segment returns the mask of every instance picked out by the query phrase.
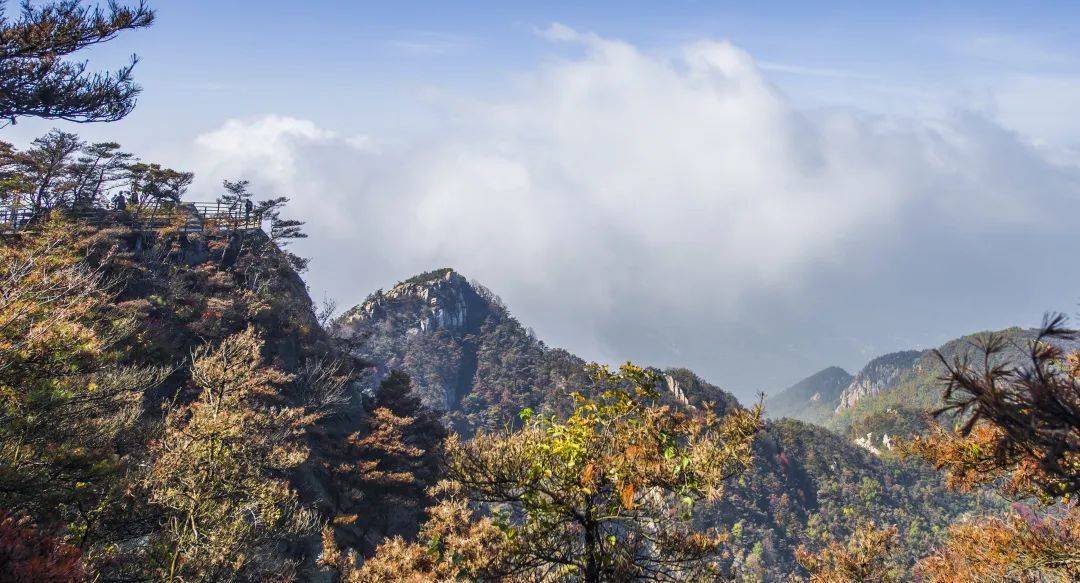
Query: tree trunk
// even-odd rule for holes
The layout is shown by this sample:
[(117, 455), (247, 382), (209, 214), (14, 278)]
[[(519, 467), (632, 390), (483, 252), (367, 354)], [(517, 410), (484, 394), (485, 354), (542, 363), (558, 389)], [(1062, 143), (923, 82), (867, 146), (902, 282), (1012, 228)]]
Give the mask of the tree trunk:
[(594, 527), (590, 525), (586, 527), (585, 532), (585, 566), (584, 579), (585, 583), (597, 583), (601, 582), (596, 549), (597, 535)]
[(585, 513), (585, 519), (582, 524), (584, 532), (585, 569), (584, 576), (585, 583), (601, 583), (598, 547), (600, 543), (599, 534), (599, 525), (596, 521), (592, 520), (592, 504), (590, 499), (586, 504)]

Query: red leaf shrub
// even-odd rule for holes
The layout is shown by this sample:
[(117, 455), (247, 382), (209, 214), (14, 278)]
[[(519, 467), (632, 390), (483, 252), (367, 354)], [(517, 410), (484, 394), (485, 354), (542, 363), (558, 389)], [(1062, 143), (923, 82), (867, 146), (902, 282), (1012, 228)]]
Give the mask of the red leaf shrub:
[(76, 547), (66, 544), (58, 537), (35, 527), (28, 518), (16, 516), (0, 510), (0, 581), (15, 583), (33, 583), (45, 581), (61, 583), (83, 581), (84, 577), (81, 561), (81, 551)]

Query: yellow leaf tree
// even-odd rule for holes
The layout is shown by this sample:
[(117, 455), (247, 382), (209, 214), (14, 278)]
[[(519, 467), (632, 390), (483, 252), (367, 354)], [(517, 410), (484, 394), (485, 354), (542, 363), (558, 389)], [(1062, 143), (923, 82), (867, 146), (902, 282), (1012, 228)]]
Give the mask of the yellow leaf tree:
[(77, 224), (54, 217), (41, 222), (36, 231), (5, 237), (0, 242), (0, 507), (50, 528), (54, 527), (91, 562), (105, 558), (116, 541), (130, 538), (129, 528), (117, 523), (131, 517), (130, 501), (124, 500), (124, 479), (134, 471), (132, 459), (141, 444), (142, 394), (159, 384), (166, 374), (161, 368), (127, 365), (119, 345), (135, 331), (132, 320), (114, 303), (116, 286), (105, 274), (110, 260), (110, 242)]
[(288, 381), (288, 376), (262, 363), (260, 353), (261, 343), (251, 328), (224, 340), (217, 348), (203, 348), (195, 353), (191, 369), (193, 382), (201, 390), (199, 397), (189, 405), (171, 407), (166, 413), (162, 437), (151, 446), (152, 466), (145, 481), (150, 501), (162, 510), (163, 520), (156, 544), (156, 576), (168, 581), (220, 580), (252, 577), (259, 573), (281, 574), (291, 568), (272, 552), (272, 545), (281, 539), (313, 528), (310, 517), (300, 506), (285, 477), (285, 472), (306, 460), (307, 451), (300, 440), (304, 418), (302, 411), (277, 404), (275, 386)]

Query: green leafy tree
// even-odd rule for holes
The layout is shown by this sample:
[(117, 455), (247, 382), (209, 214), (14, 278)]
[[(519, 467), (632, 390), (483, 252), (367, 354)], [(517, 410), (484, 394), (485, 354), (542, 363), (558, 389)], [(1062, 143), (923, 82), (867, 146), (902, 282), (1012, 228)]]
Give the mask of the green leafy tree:
[[(432, 539), (422, 553), (392, 540), (376, 556), (378, 566), (397, 554), (406, 560), (400, 573), (408, 573), (410, 558), (425, 557), (434, 578), (495, 578), (541, 580), (621, 581), (640, 580), (673, 581), (715, 576), (712, 559), (723, 538), (718, 533), (697, 531), (689, 524), (696, 501), (720, 496), (726, 481), (740, 474), (749, 463), (751, 443), (760, 426), (760, 408), (735, 410), (722, 418), (705, 408), (681, 412), (658, 404), (658, 375), (627, 363), (615, 373), (602, 366), (591, 366), (592, 381), (605, 389), (593, 400), (576, 393), (574, 411), (566, 420), (524, 412), (521, 430), (479, 435), (466, 443), (452, 436), (448, 443), (447, 481), (439, 488), (448, 499), (424, 529), (459, 533)], [(480, 561), (456, 563), (451, 558), (475, 546), (472, 529), (460, 526), (465, 501), (478, 511), (486, 509), (501, 536)], [(441, 517), (457, 517), (458, 527), (437, 524)], [(484, 528), (474, 534), (491, 539), (491, 529)]]
[(132, 72), (137, 60), (134, 56), (131, 63), (114, 72), (89, 73), (86, 62), (71, 61), (66, 58), (88, 47), (109, 41), (124, 31), (148, 27), (154, 20), (154, 12), (142, 1), (129, 8), (110, 2), (106, 10), (76, 0), (67, 0), (36, 5), (29, 0), (23, 0), (19, 17), (12, 19), (5, 12), (6, 3), (0, 5), (0, 117), (12, 123), (24, 116), (66, 120), (78, 122), (115, 121), (125, 117), (133, 108), (140, 89), (133, 81)]

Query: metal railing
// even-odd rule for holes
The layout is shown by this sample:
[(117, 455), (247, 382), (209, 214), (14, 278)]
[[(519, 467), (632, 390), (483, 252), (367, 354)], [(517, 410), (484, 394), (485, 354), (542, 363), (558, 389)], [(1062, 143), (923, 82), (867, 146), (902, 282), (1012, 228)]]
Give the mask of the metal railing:
[(262, 218), (254, 209), (248, 210), (238, 205), (230, 207), (219, 202), (188, 202), (178, 205), (188, 209), (189, 216), (196, 218), (206, 229), (207, 226), (219, 230), (239, 230), (260, 229), (262, 224)]
[(33, 220), (35, 213), (30, 209), (12, 207), (0, 206), (0, 212), (4, 222), (0, 226), (0, 231), (13, 232), (21, 230)]
[(173, 202), (128, 205), (110, 208), (86, 205), (75, 207), (64, 206), (37, 209), (15, 206), (0, 203), (0, 233), (11, 233), (34, 228), (53, 210), (60, 210), (76, 219), (95, 225), (124, 224), (140, 230), (161, 230), (174, 227), (184, 233), (207, 232), (227, 232), (256, 230), (262, 228), (262, 218), (259, 214), (240, 205), (227, 205), (215, 200), (215, 202)]

